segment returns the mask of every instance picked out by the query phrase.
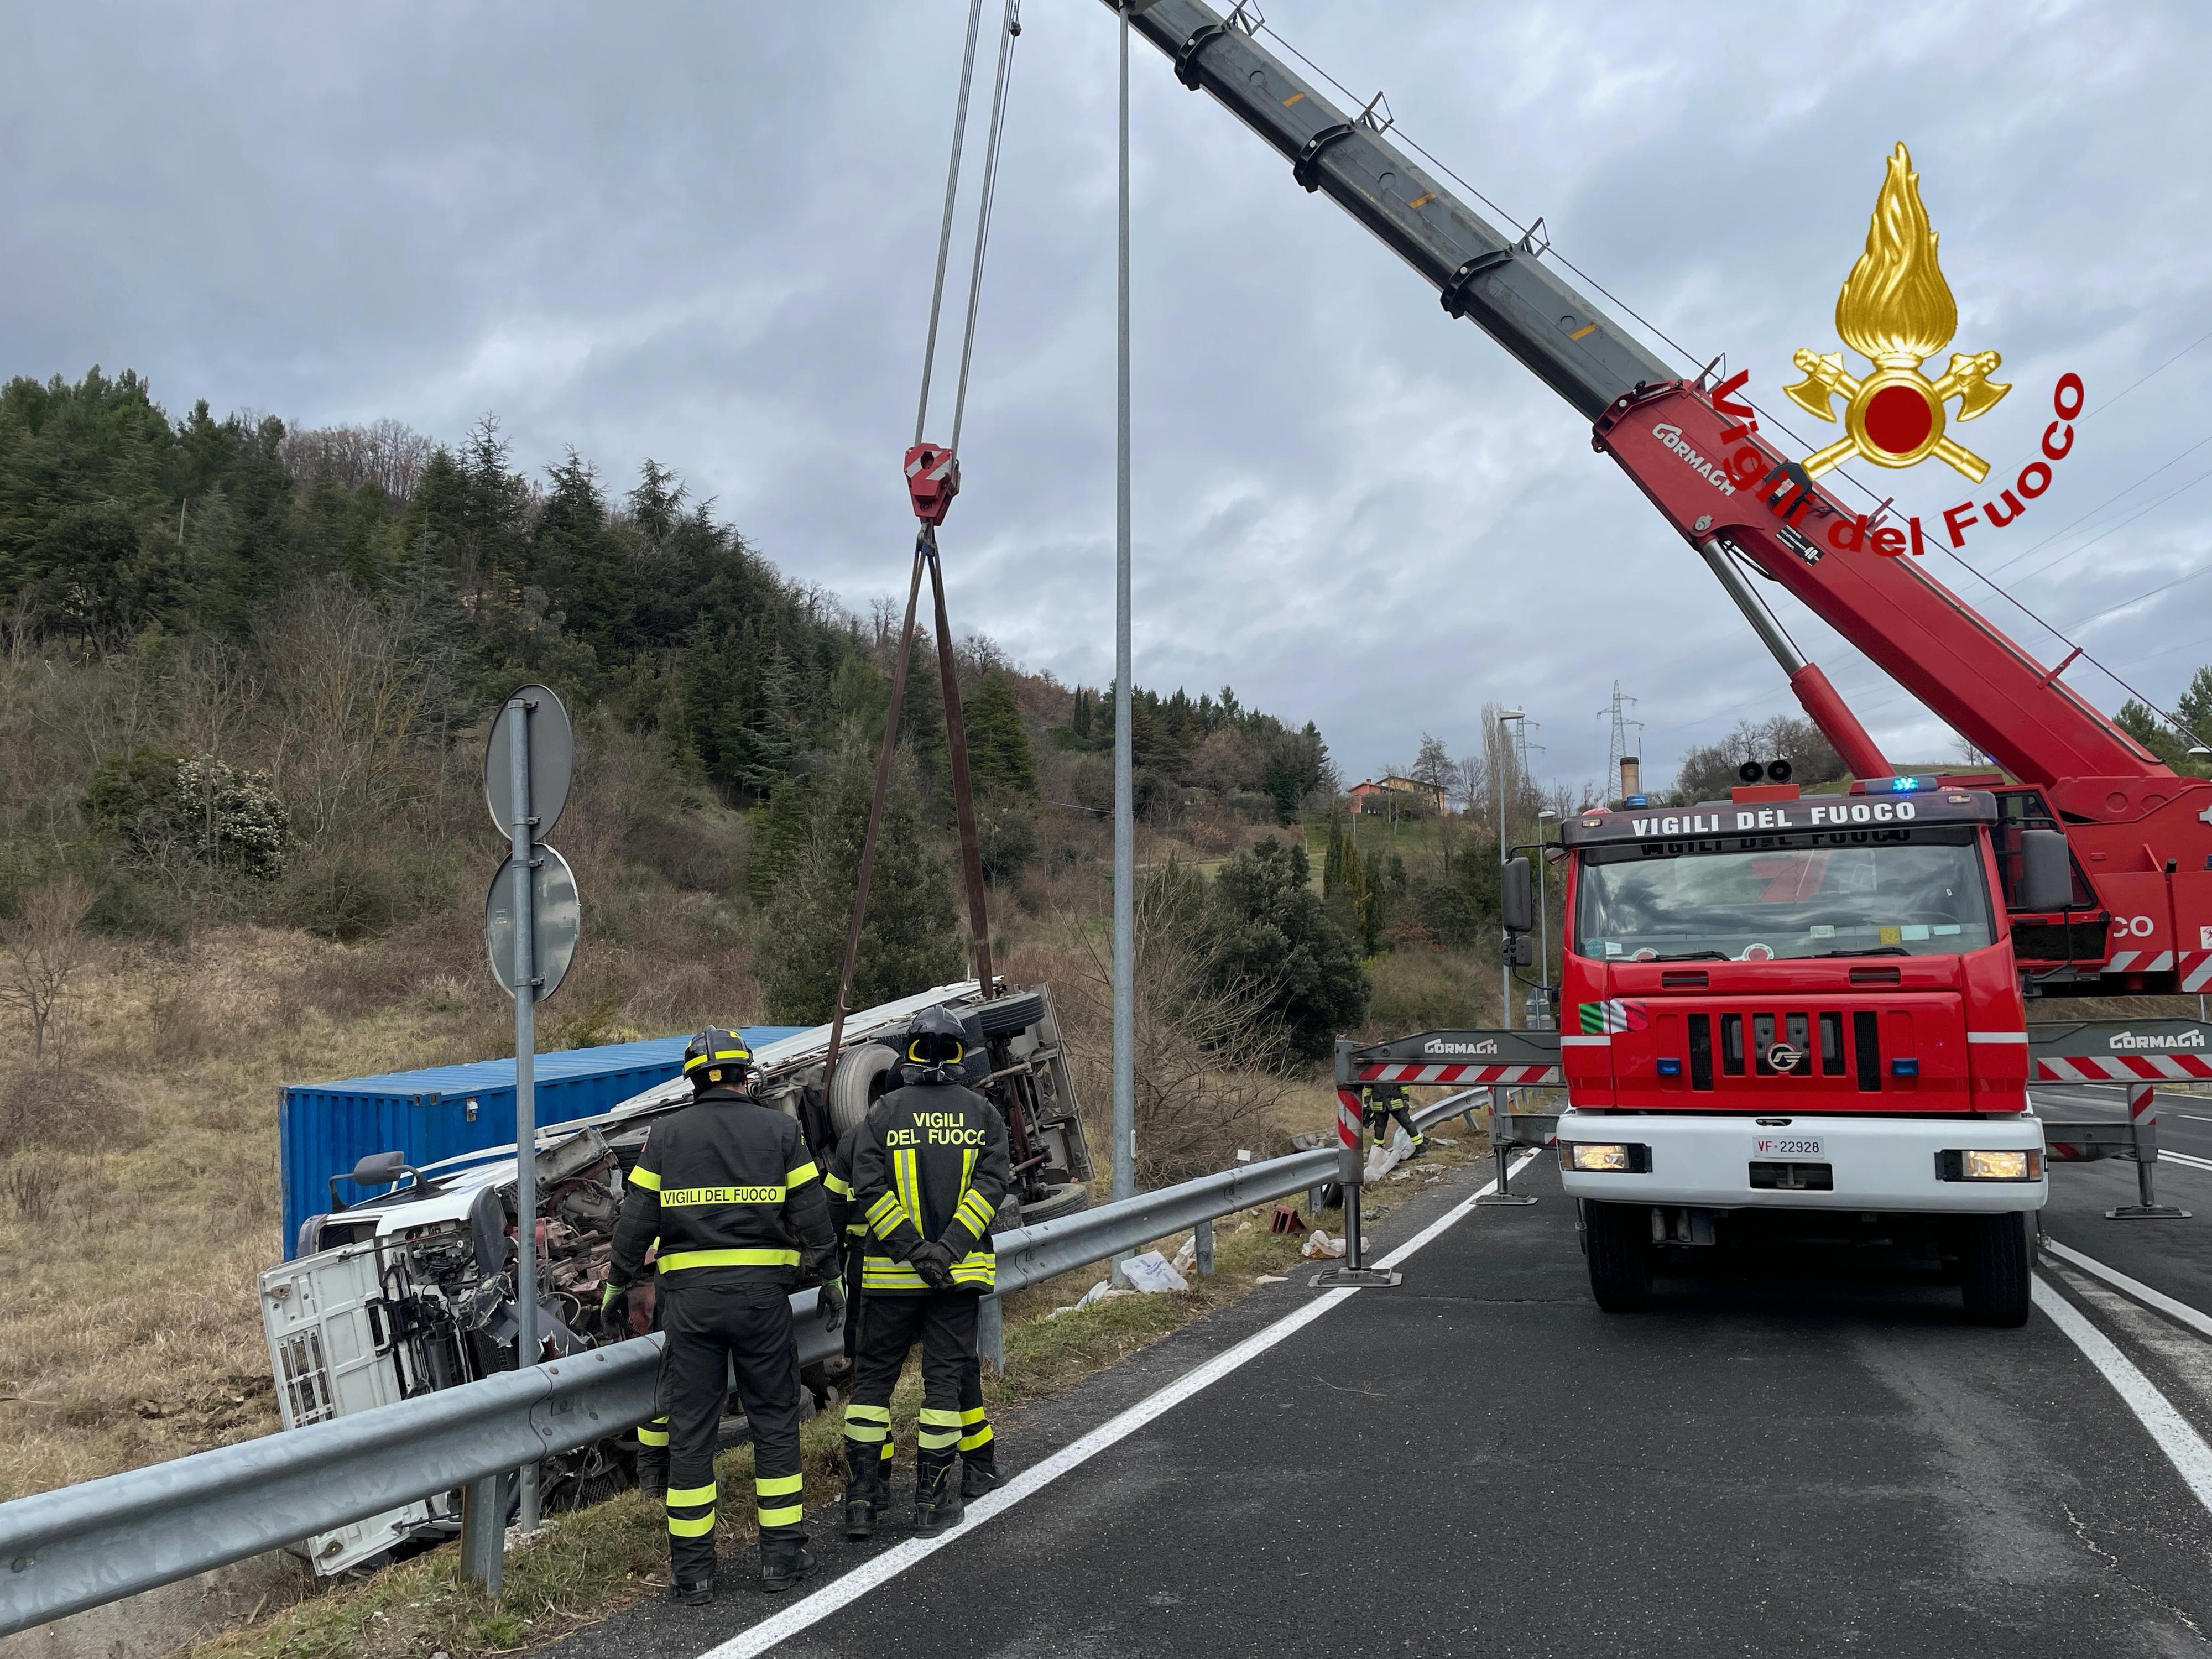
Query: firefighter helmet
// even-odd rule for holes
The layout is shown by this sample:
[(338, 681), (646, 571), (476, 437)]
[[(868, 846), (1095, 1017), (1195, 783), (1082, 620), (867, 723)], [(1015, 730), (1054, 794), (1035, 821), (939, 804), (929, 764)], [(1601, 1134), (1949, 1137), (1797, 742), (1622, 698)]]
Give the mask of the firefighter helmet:
[(904, 1053), (905, 1061), (942, 1077), (963, 1062), (966, 1052), (966, 1034), (958, 1018), (941, 1006), (926, 1009), (915, 1016), (908, 1027)]
[(709, 1026), (688, 1042), (683, 1064), (683, 1073), (691, 1079), (696, 1092), (712, 1086), (741, 1083), (750, 1066), (752, 1057), (744, 1039), (735, 1031)]

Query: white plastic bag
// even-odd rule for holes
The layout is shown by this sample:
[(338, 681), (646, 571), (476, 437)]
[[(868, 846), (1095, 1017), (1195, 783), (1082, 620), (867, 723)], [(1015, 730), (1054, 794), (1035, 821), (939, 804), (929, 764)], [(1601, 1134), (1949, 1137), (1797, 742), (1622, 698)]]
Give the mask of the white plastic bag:
[(1176, 1252), (1172, 1262), (1173, 1270), (1186, 1277), (1196, 1270), (1197, 1253), (1197, 1237), (1194, 1232), (1190, 1237), (1186, 1239)]
[(1333, 1239), (1323, 1231), (1316, 1228), (1310, 1232), (1303, 1247), (1301, 1254), (1308, 1259), (1340, 1258), (1346, 1255), (1346, 1244), (1340, 1239)]
[(1183, 1275), (1155, 1249), (1133, 1257), (1122, 1264), (1124, 1276), (1130, 1289), (1144, 1293), (1188, 1291), (1189, 1285)]

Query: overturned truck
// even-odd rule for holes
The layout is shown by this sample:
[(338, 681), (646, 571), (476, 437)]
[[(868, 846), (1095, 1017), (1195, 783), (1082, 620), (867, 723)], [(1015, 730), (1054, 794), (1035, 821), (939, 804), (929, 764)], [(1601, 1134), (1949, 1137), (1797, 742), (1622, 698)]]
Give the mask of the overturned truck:
[[(364, 1158), (354, 1179), (389, 1190), (307, 1221), (298, 1257), (261, 1275), (260, 1298), (283, 1425), (288, 1429), (448, 1388), (517, 1366), (516, 1261), (518, 1160), (511, 1146), (410, 1169), (397, 1152)], [(988, 998), (969, 980), (850, 1016), (833, 1076), (824, 1077), (830, 1030), (821, 1026), (763, 1045), (755, 1054), (758, 1096), (797, 1119), (819, 1161), (896, 1079), (896, 1036), (918, 1011), (937, 1006), (952, 1012), (970, 1034), (966, 1083), (987, 1097), (1006, 1119), (1015, 1178), (999, 1222), (1039, 1221), (1082, 1207), (1092, 1168), (1048, 987), (1040, 986)], [(607, 1338), (595, 1326), (623, 1183), (655, 1121), (689, 1101), (690, 1085), (680, 1078), (641, 1092), (602, 1115), (540, 1129), (536, 1152), (540, 1360), (574, 1352)], [(461, 1524), (459, 1492), (422, 1501), (312, 1539), (307, 1550), (319, 1574), (341, 1573), (454, 1534)], [(634, 1480), (636, 1443), (628, 1432), (551, 1460), (542, 1469), (542, 1500), (548, 1511), (594, 1503)], [(807, 1369), (806, 1379), (819, 1406), (841, 1378), (842, 1357)], [(632, 1295), (631, 1328), (641, 1335), (652, 1326), (649, 1295)]]

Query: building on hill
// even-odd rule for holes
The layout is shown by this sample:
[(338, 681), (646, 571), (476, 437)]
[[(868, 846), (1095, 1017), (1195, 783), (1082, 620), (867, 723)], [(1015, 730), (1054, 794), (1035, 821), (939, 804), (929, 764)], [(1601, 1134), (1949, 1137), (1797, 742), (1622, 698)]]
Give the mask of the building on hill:
[(1388, 774), (1380, 779), (1364, 780), (1348, 791), (1353, 811), (1360, 813), (1387, 811), (1394, 804), (1402, 810), (1409, 799), (1438, 813), (1443, 810), (1444, 794), (1443, 786), (1425, 783), (1398, 775)]

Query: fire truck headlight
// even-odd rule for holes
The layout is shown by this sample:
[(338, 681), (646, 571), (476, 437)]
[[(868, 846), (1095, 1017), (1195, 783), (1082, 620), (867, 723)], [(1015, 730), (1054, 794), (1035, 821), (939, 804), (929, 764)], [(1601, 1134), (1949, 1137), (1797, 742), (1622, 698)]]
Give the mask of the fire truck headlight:
[(1562, 1143), (1562, 1150), (1566, 1155), (1566, 1167), (1577, 1172), (1629, 1172), (1632, 1168), (1630, 1148), (1623, 1144), (1599, 1143)]
[(1960, 1177), (1967, 1180), (2021, 1182), (2041, 1179), (2042, 1154), (2033, 1150), (1984, 1151), (1966, 1150), (1960, 1155)]

